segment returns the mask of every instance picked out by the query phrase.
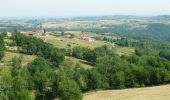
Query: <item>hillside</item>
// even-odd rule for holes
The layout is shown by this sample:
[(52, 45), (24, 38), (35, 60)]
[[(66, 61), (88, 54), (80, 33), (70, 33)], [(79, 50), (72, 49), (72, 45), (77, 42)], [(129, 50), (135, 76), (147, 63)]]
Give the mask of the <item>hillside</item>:
[(83, 100), (170, 100), (170, 85), (166, 85), (162, 86), (157, 86), (153, 87), (139, 88), (132, 89), (116, 90), (109, 90), (103, 91), (91, 92), (84, 94), (84, 96)]

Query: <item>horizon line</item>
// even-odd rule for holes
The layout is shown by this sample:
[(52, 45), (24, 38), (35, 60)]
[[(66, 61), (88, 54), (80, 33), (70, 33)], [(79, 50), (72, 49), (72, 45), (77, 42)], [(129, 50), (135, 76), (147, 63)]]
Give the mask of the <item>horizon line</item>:
[(109, 15), (105, 14), (107, 15), (75, 15), (71, 16), (73, 15), (69, 16), (0, 16), (1, 19), (0, 20), (3, 19), (32, 19), (36, 18), (40, 19), (44, 19), (48, 18), (46, 19), (51, 18), (61, 19), (64, 18), (76, 18), (91, 17), (97, 17), (112, 16), (127, 16), (142, 17), (149, 17), (164, 16), (170, 16), (170, 14), (163, 14), (149, 15), (135, 15), (121, 14), (112, 14), (114, 15), (107, 14)]

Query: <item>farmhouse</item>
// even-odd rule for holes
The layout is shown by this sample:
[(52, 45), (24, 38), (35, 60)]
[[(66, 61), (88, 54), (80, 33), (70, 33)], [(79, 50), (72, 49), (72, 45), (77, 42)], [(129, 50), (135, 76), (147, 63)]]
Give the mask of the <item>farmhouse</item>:
[(90, 37), (92, 36), (86, 35), (80, 35), (78, 38), (82, 40), (88, 41), (91, 42), (95, 41), (94, 38)]

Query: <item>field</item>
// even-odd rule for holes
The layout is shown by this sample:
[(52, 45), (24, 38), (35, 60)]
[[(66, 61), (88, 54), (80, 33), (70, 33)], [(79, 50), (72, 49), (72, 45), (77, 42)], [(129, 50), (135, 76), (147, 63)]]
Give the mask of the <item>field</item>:
[(83, 100), (170, 100), (170, 85), (166, 85), (162, 86), (157, 86), (153, 87), (139, 88), (130, 89), (118, 90), (109, 90), (103, 91), (91, 92), (84, 94), (84, 96)]
[(102, 46), (106, 44), (109, 44), (101, 41), (88, 42), (90, 41), (81, 40), (76, 38), (71, 39), (67, 38), (57, 37), (50, 35), (48, 36), (46, 36), (46, 40), (47, 42), (52, 44), (56, 47), (63, 48), (67, 48), (68, 46), (68, 44), (72, 46), (70, 47), (81, 46), (79, 47), (84, 47), (93, 48)]
[(30, 62), (34, 60), (36, 57), (37, 56), (29, 55), (28, 55), (16, 53), (9, 52), (5, 52), (5, 56), (4, 57), (1, 61), (1, 65), (3, 63), (7, 65), (9, 65), (11, 62), (13, 57), (14, 58), (16, 56), (22, 56), (23, 57), (22, 64), (25, 65)]
[(89, 64), (87, 63), (90, 63), (84, 60), (79, 59), (72, 57), (70, 57), (66, 56), (66, 60), (69, 61), (73, 62), (74, 64), (79, 63), (83, 68), (88, 69), (93, 67)]
[(115, 51), (120, 55), (130, 55), (134, 53), (134, 51), (135, 53), (134, 48), (130, 47), (115, 47)]

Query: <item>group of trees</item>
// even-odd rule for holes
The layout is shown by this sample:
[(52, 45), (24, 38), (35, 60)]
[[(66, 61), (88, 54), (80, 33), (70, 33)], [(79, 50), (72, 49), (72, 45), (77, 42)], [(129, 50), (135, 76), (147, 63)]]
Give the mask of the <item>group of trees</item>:
[(61, 50), (57, 48), (56, 48), (50, 44), (48, 43), (46, 43), (41, 39), (35, 37), (31, 37), (23, 35), (16, 31), (13, 33), (13, 37), (12, 37), (16, 44), (16, 45), (20, 47), (21, 49), (20, 51), (23, 53), (29, 54), (33, 55), (31, 54), (39, 55), (43, 57), (47, 60), (51, 62), (51, 64), (53, 64), (55, 66), (59, 66), (60, 63), (64, 61), (65, 55), (64, 57), (64, 52)]
[(97, 69), (104, 78), (104, 83), (107, 85), (103, 87), (106, 88), (125, 88), (134, 87), (149, 86), (161, 84), (165, 84), (169, 82), (170, 80), (170, 62), (167, 60), (158, 56), (146, 56), (140, 57), (135, 55), (133, 56), (123, 56), (121, 57), (111, 54), (100, 58), (98, 58), (96, 65)]
[(28, 89), (29, 83), (28, 85), (27, 78), (28, 80), (27, 73), (26, 69), (21, 66), (22, 58), (23, 57), (16, 57), (12, 59), (12, 67), (11, 71), (8, 75), (4, 76), (2, 76), (2, 78), (3, 84), (0, 85), (1, 87), (1, 93), (4, 93), (2, 94), (1, 94), (0, 99), (5, 100), (30, 100), (32, 99), (30, 93), (30, 91)]
[(96, 55), (95, 51), (89, 48), (81, 47), (74, 47), (71, 49), (67, 49), (66, 51), (66, 55), (71, 56), (76, 58), (85, 60), (92, 63), (93, 65), (96, 59)]
[(63, 82), (62, 81), (66, 80), (75, 81), (72, 83), (76, 83), (78, 87), (81, 91), (77, 92), (83, 92), (98, 89), (120, 89), (125, 88), (140, 87), (156, 85), (162, 84), (166, 84), (170, 82), (170, 61), (166, 59), (154, 54), (138, 55), (125, 56), (125, 55), (121, 56), (117, 55), (113, 50), (108, 48), (107, 46), (102, 46), (104, 47), (99, 47), (94, 49), (96, 58), (94, 68), (86, 70), (80, 67), (78, 66), (80, 65), (70, 66), (73, 64), (68, 63), (59, 68), (59, 73), (58, 71), (56, 85), (54, 86), (56, 90), (57, 90), (60, 96), (64, 94), (60, 94), (61, 93), (68, 94), (64, 92), (59, 91), (61, 90), (55, 86), (60, 86), (59, 84)]
[(93, 49), (82, 47), (74, 47), (71, 49), (67, 49), (66, 51), (66, 55), (74, 57), (80, 59), (85, 60), (89, 62), (93, 65), (95, 65), (96, 60), (98, 56), (103, 55), (109, 51), (109, 47), (105, 45), (104, 46), (95, 48)]
[(115, 43), (119, 46), (133, 47), (138, 44), (137, 43), (135, 40), (126, 38), (125, 37), (120, 39), (115, 40)]
[(40, 57), (36, 58), (36, 59), (25, 66), (22, 66), (22, 57), (14, 57), (12, 61), (12, 68), (9, 75), (7, 76), (2, 76), (3, 82), (3, 84), (0, 84), (0, 99), (5, 100), (31, 100), (35, 99), (33, 98), (34, 96), (36, 100), (53, 100), (54, 98), (58, 98), (62, 100), (81, 100), (83, 96), (81, 92), (87, 90), (87, 86), (86, 81), (88, 80), (87, 75), (88, 71), (84, 69), (78, 64), (74, 65), (70, 62), (66, 62), (61, 65), (64, 67), (59, 67), (59, 69), (57, 69), (57, 74), (55, 69), (51, 67), (50, 66), (49, 64), (44, 58)]
[(165, 49), (167, 50), (161, 50), (159, 54), (160, 56), (165, 58), (169, 60), (170, 60), (170, 50), (168, 49), (169, 50)]
[(4, 36), (5, 38), (6, 33), (0, 33), (0, 61), (4, 56)]

